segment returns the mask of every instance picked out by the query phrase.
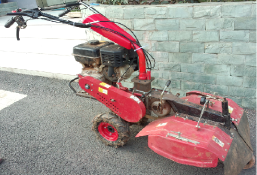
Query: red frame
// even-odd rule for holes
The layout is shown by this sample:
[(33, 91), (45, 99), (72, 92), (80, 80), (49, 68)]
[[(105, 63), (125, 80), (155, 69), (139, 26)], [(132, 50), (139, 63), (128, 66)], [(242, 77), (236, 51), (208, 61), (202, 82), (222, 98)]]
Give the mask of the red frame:
[[(101, 81), (90, 76), (82, 77), (84, 76), (79, 75), (79, 84), (82, 89), (89, 94), (97, 99), (97, 100), (105, 105), (111, 110), (124, 120), (128, 122), (137, 122), (146, 115), (146, 108), (144, 104), (139, 98), (132, 94), (128, 92), (126, 92), (113, 86), (107, 84)], [(87, 84), (90, 88), (88, 89), (84, 88)]]
[[(139, 77), (137, 77), (141, 80), (144, 80), (151, 79), (151, 76), (149, 79), (149, 74), (147, 77), (146, 68), (146, 61), (144, 53), (142, 49), (136, 44), (132, 44), (129, 40), (136, 42), (136, 40), (129, 34), (121, 28), (114, 23), (112, 22), (97, 22), (99, 23), (95, 23), (91, 24), (94, 25), (104, 27), (118, 32), (125, 36), (126, 37), (123, 37), (117, 34), (101, 29), (95, 27), (91, 27), (91, 29), (103, 36), (118, 44), (123, 47), (127, 48), (128, 49), (136, 49), (139, 59)], [(88, 23), (96, 21), (110, 21), (109, 19), (100, 14), (94, 14), (89, 16), (82, 22), (84, 23)]]

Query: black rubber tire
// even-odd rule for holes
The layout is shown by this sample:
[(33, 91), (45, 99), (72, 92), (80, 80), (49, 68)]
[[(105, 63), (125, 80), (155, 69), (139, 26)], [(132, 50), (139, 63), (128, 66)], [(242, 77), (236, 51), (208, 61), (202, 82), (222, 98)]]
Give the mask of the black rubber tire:
[[(97, 115), (93, 120), (93, 124), (92, 129), (96, 134), (98, 139), (107, 145), (110, 146), (117, 148), (125, 145), (129, 139), (130, 137), (129, 123), (122, 119), (113, 113), (111, 111), (110, 113), (106, 113)], [(115, 141), (110, 141), (106, 139), (99, 133), (98, 128), (98, 127), (101, 122), (109, 123), (110, 124), (117, 130), (118, 134), (118, 139)]]

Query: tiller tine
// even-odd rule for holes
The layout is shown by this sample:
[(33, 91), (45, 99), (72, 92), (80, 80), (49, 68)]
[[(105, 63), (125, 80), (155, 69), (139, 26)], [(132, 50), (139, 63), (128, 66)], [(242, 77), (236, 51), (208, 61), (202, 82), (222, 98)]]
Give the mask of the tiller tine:
[(224, 163), (224, 175), (235, 175), (239, 174), (242, 170), (253, 157), (253, 153), (251, 149), (235, 130), (231, 129), (230, 132), (233, 133), (233, 140), (225, 160), (223, 163)]

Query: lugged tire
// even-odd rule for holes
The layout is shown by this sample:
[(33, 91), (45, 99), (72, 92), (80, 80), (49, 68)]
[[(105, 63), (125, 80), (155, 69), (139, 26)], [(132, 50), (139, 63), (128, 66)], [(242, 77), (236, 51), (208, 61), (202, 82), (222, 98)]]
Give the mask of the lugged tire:
[[(109, 112), (111, 113), (108, 113), (100, 114), (94, 117), (93, 122), (92, 130), (95, 132), (98, 139), (107, 145), (110, 146), (117, 148), (122, 146), (126, 144), (129, 139), (130, 136), (129, 123), (125, 121), (113, 113)], [(102, 136), (99, 131), (99, 124), (101, 127), (104, 123), (106, 126), (106, 123), (110, 124), (113, 128), (115, 128), (118, 134), (118, 136), (117, 140), (113, 141), (107, 139)]]

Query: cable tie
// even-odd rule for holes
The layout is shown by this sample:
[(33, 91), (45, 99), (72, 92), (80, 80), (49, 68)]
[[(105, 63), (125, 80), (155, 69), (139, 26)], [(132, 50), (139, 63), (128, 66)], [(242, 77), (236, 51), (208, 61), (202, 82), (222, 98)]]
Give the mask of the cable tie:
[(134, 52), (147, 46), (149, 45), (144, 45), (146, 46), (143, 46), (139, 48), (134, 50)]

